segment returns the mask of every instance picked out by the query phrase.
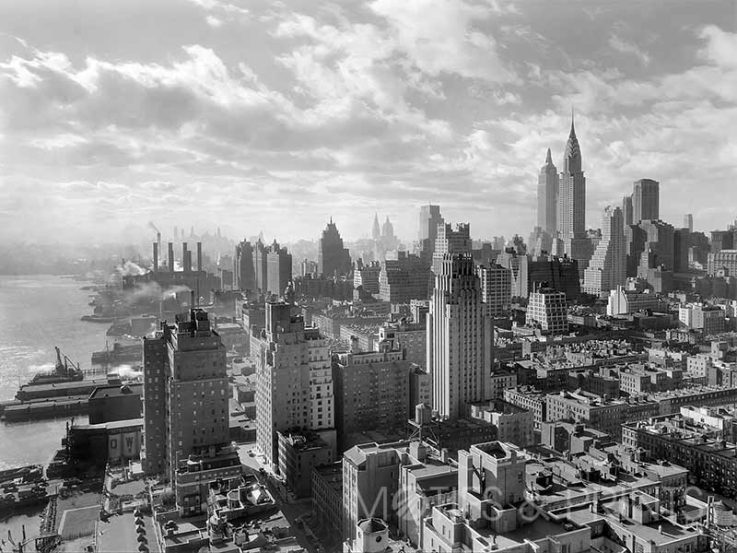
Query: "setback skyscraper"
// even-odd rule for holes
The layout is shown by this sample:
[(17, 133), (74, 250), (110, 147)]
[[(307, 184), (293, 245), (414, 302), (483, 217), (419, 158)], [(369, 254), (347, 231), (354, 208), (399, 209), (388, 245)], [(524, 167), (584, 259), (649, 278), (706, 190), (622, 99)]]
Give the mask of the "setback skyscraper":
[(321, 237), (318, 250), (318, 271), (320, 275), (330, 278), (336, 275), (340, 276), (350, 273), (351, 269), (351, 260), (348, 249), (344, 248), (343, 240), (335, 224), (331, 218)]
[(440, 212), (440, 207), (436, 205), (426, 205), (420, 207), (419, 226), (419, 236), (420, 256), (425, 263), (430, 264), (433, 256), (438, 230), (438, 226), (444, 224), (444, 220)]
[(591, 253), (590, 242), (587, 238), (585, 224), (586, 196), (586, 181), (582, 168), (582, 158), (579, 143), (576, 136), (574, 122), (572, 118), (570, 131), (565, 151), (563, 170), (560, 175), (559, 184), (557, 219), (558, 238), (562, 241), (562, 250), (555, 253), (564, 253), (578, 262), (579, 271), (581, 275), (588, 263)]
[(469, 403), (491, 398), (492, 325), (482, 301), (482, 290), (472, 257), (468, 254), (449, 254), (442, 255), (435, 278), (435, 285), (427, 318), (427, 367), (432, 383), (433, 409), (437, 411), (440, 417), (453, 420), (464, 417)]
[(623, 215), (620, 208), (608, 206), (604, 212), (602, 220), (602, 237), (596, 248), (589, 264), (584, 273), (584, 292), (602, 297), (608, 297), (609, 291), (624, 284), (626, 280), (626, 247), (623, 223)]
[(557, 205), (559, 189), (559, 177), (555, 166), (552, 160), (551, 150), (548, 148), (545, 165), (541, 167), (538, 179), (537, 198), (538, 202), (537, 207), (537, 225), (551, 237), (555, 235), (557, 228)]

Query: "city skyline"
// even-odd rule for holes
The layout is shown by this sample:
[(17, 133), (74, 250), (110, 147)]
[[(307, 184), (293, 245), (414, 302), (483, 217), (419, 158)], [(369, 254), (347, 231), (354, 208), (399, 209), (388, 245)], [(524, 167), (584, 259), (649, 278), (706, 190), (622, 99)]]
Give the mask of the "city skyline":
[[(62, 9), (30, 2), (1, 7), (0, 50), (0, 191), (5, 239), (27, 238), (38, 241), (87, 239), (93, 227), (99, 240), (138, 228), (143, 235), (148, 219), (166, 228), (205, 212), (233, 238), (267, 228), (279, 213), (289, 213), (281, 222), (278, 240), (315, 239), (331, 215), (348, 241), (367, 235), (376, 210), (391, 218), (400, 239), (417, 236), (415, 209), (427, 203), (439, 204), (447, 221), (470, 221), (476, 237), (527, 235), (535, 222), (537, 174), (548, 147), (560, 169), (571, 107), (576, 110), (576, 130), (586, 157), (588, 226), (595, 226), (605, 205), (617, 205), (636, 180), (649, 178), (661, 182), (662, 218), (678, 227), (685, 213), (693, 213), (697, 230), (722, 227), (735, 218), (728, 205), (710, 201), (733, 183), (735, 142), (732, 133), (737, 72), (732, 53), (737, 46), (733, 8), (727, 2), (704, 2), (696, 12), (686, 3), (661, 2), (596, 5), (566, 3), (446, 1), (434, 4), (430, 13), (422, 2), (353, 4), (240, 5), (203, 0), (187, 3), (159, 2), (155, 8), (134, 1), (112, 11), (85, 1)], [(134, 32), (136, 41), (119, 40)], [(577, 27), (575, 39), (566, 29)]]

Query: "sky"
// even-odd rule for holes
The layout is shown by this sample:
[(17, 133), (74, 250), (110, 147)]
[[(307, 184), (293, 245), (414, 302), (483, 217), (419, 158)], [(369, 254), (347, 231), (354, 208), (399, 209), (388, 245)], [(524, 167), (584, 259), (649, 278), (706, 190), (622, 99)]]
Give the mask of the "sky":
[(243, 0), (14, 0), (0, 3), (0, 240), (86, 241), (150, 235), (149, 220), (161, 228), (222, 229), (235, 238), (259, 233), (285, 241), (318, 238), (330, 216), (349, 240), (369, 236), (374, 214), (392, 219), (396, 233), (408, 241), (417, 238), (419, 205), (439, 204), (447, 222), (470, 221), (473, 238), (530, 233), (534, 224), (537, 175), (549, 146), (560, 170), (573, 108), (587, 182), (587, 226), (597, 228), (606, 205), (619, 204), (636, 179), (651, 178), (661, 182), (661, 218), (679, 227), (684, 213), (693, 213), (696, 230), (723, 228), (737, 217), (737, 3), (725, 0), (340, 0)]

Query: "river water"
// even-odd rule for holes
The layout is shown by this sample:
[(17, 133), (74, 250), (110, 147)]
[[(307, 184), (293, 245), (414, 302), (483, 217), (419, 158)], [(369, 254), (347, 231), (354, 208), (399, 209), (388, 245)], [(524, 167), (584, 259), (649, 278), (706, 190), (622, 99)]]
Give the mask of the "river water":
[[(80, 290), (86, 283), (63, 277), (39, 275), (27, 276), (0, 276), (0, 400), (13, 398), (20, 383), (28, 381), (36, 371), (53, 369), (56, 359), (55, 346), (84, 369), (90, 369), (91, 352), (105, 349), (107, 324), (84, 322), (79, 317), (92, 312), (89, 304), (91, 292)], [(66, 419), (24, 423), (0, 424), (0, 469), (29, 464), (46, 464), (61, 445)], [(38, 528), (37, 513), (30, 513), (0, 520), (0, 534), (7, 539), (7, 529), (13, 530), (14, 538), (19, 536), (21, 524), (25, 524), (27, 533), (36, 535)]]

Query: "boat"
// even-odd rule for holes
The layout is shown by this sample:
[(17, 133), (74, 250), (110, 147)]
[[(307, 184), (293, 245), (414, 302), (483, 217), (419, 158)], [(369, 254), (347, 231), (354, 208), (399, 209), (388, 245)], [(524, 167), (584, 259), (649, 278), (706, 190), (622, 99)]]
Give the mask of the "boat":
[(87, 315), (81, 317), (82, 321), (90, 322), (103, 323), (109, 323), (115, 321), (115, 317), (107, 316)]
[(65, 354), (62, 361), (62, 354), (58, 346), (55, 346), (57, 357), (57, 362), (53, 371), (42, 372), (35, 374), (28, 384), (32, 385), (43, 384), (49, 384), (80, 381), (84, 378), (84, 374), (78, 364), (76, 366)]

